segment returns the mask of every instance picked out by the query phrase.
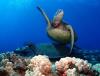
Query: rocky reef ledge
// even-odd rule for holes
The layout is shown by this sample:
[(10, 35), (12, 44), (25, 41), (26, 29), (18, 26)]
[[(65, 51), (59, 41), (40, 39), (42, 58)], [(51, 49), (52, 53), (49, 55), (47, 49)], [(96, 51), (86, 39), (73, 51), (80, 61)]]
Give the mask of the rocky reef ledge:
[(84, 49), (74, 48), (71, 54), (69, 56), (69, 51), (70, 49), (69, 48), (62, 45), (47, 44), (45, 43), (44, 45), (43, 43), (35, 45), (32, 43), (30, 43), (25, 46), (21, 48), (16, 48), (18, 49), (14, 50), (14, 53), (18, 54), (22, 56), (27, 57), (31, 56), (32, 57), (36, 55), (47, 55), (48, 56), (50, 60), (54, 61), (59, 60), (59, 59), (67, 56), (71, 57), (75, 57), (87, 60), (91, 63), (93, 64), (100, 63), (100, 50), (88, 50)]

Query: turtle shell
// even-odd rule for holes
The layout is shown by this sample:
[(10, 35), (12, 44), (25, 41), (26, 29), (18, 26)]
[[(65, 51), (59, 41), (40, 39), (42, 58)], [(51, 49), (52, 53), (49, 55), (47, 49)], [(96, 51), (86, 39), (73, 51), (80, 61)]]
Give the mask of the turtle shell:
[(47, 31), (48, 36), (55, 41), (59, 42), (60, 43), (64, 43), (65, 44), (70, 42), (71, 36), (70, 31), (66, 30), (64, 30), (57, 28), (48, 28)]

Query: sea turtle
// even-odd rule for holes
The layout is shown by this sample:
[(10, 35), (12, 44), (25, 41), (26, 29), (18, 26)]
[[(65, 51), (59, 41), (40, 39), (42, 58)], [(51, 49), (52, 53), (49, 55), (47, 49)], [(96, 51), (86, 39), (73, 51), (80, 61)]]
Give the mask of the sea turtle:
[(66, 23), (62, 20), (64, 13), (62, 9), (60, 9), (57, 11), (55, 16), (54, 17), (52, 22), (51, 22), (46, 14), (42, 8), (38, 6), (37, 8), (45, 18), (46, 21), (48, 25), (47, 28), (47, 33), (49, 37), (55, 41), (57, 41), (59, 43), (63, 44), (67, 44), (71, 43), (70, 54), (72, 51), (74, 43), (77, 39), (77, 38), (76, 34), (71, 25), (70, 25)]

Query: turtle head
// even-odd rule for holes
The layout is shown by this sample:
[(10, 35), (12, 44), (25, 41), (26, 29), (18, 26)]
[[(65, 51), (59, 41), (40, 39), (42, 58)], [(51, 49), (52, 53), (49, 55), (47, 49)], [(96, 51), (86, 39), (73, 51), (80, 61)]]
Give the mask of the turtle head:
[(55, 15), (54, 14), (53, 22), (54, 26), (58, 26), (62, 21), (62, 20), (64, 13), (62, 9), (58, 9)]

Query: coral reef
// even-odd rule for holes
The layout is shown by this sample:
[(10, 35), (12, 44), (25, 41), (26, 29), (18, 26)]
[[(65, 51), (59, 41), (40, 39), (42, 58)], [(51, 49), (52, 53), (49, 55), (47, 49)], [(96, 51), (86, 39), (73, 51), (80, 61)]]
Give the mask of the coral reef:
[(38, 55), (31, 57), (23, 57), (12, 52), (10, 53), (9, 51), (8, 53), (4, 53), (0, 54), (1, 59), (0, 66), (0, 76), (100, 76), (100, 63), (93, 65), (86, 60), (80, 59), (81, 58), (71, 57), (66, 57), (62, 58), (59, 60), (55, 62), (51, 62), (51, 60), (49, 60), (49, 57), (45, 55)]
[[(24, 58), (20, 56), (13, 53), (9, 53), (9, 56), (7, 57), (7, 54), (6, 57), (5, 56), (6, 53), (5, 54), (1, 54), (3, 57), (0, 63), (1, 64), (1, 67), (2, 67), (1, 70), (3, 70), (3, 69), (5, 70), (5, 72), (7, 72), (8, 75), (10, 76), (25, 76), (25, 71), (26, 71), (26, 68), (28, 64), (28, 61), (27, 58)], [(2, 69), (2, 68), (4, 68)], [(1, 76), (1, 75), (0, 76)], [(2, 75), (3, 76), (3, 75)]]

